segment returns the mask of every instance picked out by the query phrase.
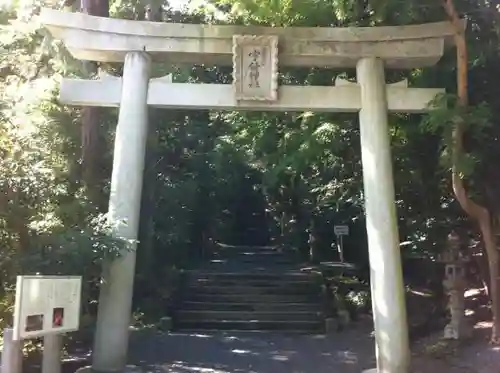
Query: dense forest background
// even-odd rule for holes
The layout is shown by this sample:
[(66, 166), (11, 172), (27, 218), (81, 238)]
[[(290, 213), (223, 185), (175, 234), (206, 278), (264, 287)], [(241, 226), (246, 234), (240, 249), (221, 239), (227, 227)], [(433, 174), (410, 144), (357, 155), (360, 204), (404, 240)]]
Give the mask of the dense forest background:
[[(56, 4), (42, 1), (6, 3), (0, 12), (0, 246), (0, 326), (10, 323), (15, 277), (18, 273), (77, 274), (85, 275), (84, 313), (92, 318), (95, 313), (101, 259), (118, 251), (121, 242), (111, 239), (105, 217), (111, 172), (112, 145), (117, 116), (117, 109), (75, 108), (58, 104), (58, 83), (61, 76), (94, 77), (99, 69), (118, 76), (123, 66), (76, 61), (37, 24), (36, 15), (40, 7), (69, 8), (95, 15), (166, 22), (270, 25), (275, 26), (363, 26), (400, 25), (448, 20), (443, 4), (437, 0), (211, 0), (204, 6), (175, 10), (166, 3), (129, 1), (82, 0), (82, 4)], [(252, 113), (170, 110), (150, 110), (150, 137), (142, 205), (135, 302), (137, 313), (159, 313), (157, 298), (169, 298), (175, 286), (175, 270), (200, 262), (216, 241), (236, 245), (280, 244), (296, 248), (305, 260), (337, 260), (334, 224), (349, 224), (352, 233), (345, 241), (345, 259), (361, 267), (361, 277), (368, 278), (361, 163), (357, 115), (328, 113)], [(440, 99), (440, 109), (429, 115), (391, 115), (390, 122), (401, 249), (405, 264), (416, 258), (434, 263), (452, 229), (460, 233), (465, 251), (474, 256), (484, 281), (488, 283), (488, 270), (478, 229), (462, 210), (451, 188), (451, 167), (457, 166), (469, 196), (488, 210), (496, 234), (500, 209), (500, 148), (497, 143), (500, 132), (500, 86), (496, 80), (500, 73), (500, 12), (494, 1), (456, 0), (455, 7), (468, 22), (467, 34), (470, 108), (459, 107), (456, 97), (456, 55), (452, 48), (435, 68), (387, 72), (388, 83), (406, 78), (413, 87), (446, 88), (449, 95)], [(176, 82), (230, 83), (232, 71), (227, 67), (154, 65), (154, 77), (172, 73)], [(337, 76), (354, 78), (354, 71), (311, 68), (281, 70), (281, 84), (331, 85)], [(452, 132), (457, 115), (464, 123), (464, 152), (456, 165), (452, 158)]]

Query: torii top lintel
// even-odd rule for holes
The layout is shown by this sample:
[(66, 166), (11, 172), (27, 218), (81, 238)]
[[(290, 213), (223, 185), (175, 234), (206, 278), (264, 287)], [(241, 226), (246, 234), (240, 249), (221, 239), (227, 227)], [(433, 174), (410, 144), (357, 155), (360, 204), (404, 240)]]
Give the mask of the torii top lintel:
[(82, 13), (72, 13), (43, 8), (39, 19), (55, 38), (62, 40), (76, 59), (106, 62), (122, 62), (129, 51), (147, 51), (155, 60), (176, 63), (200, 63), (226, 65), (232, 65), (233, 45), (233, 35), (276, 35), (279, 39), (279, 64), (291, 66), (354, 67), (360, 58), (369, 57), (378, 57), (384, 60), (387, 68), (407, 69), (434, 65), (442, 56), (446, 45), (451, 44), (454, 32), (451, 22), (443, 22), (403, 26), (328, 28), (324, 27), (309, 28), (303, 27), (268, 27), (163, 23), (115, 19), (90, 16)]

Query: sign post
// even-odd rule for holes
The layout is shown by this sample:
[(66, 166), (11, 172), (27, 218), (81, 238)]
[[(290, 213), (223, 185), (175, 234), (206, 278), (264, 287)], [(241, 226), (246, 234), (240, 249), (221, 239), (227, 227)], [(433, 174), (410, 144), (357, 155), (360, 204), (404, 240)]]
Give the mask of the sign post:
[(340, 261), (342, 263), (344, 263), (343, 246), (343, 236), (345, 236), (349, 235), (349, 226), (347, 225), (335, 225), (334, 228), (334, 232), (337, 238), (337, 245)]
[(18, 341), (40, 337), (44, 337), (44, 349), (42, 367), (42, 373), (61, 373), (61, 357), (62, 339), (61, 335), (67, 332), (79, 330), (79, 325), (82, 279), (78, 276), (17, 276), (14, 318), (14, 327), (12, 333), (12, 341)]
[(22, 349), (21, 342), (13, 340), (13, 329), (11, 328), (4, 329), (3, 343), (3, 347), (1, 363), (1, 373), (22, 373)]
[(42, 368), (42, 373), (61, 373), (61, 364), (62, 342), (62, 336), (57, 334), (49, 334), (44, 337), (43, 347)]

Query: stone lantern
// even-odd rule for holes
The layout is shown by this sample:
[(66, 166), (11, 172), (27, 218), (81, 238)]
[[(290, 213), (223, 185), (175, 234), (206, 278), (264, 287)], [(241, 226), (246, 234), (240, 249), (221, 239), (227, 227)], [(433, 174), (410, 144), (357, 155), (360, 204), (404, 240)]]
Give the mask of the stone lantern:
[(453, 232), (448, 235), (446, 251), (440, 256), (440, 261), (445, 263), (445, 277), (443, 281), (443, 285), (449, 298), (448, 306), (451, 318), (444, 330), (444, 338), (457, 340), (470, 337), (472, 330), (465, 317), (464, 292), (467, 284), (466, 277), (466, 264), (470, 259), (461, 253), (460, 248), (460, 238), (456, 232)]

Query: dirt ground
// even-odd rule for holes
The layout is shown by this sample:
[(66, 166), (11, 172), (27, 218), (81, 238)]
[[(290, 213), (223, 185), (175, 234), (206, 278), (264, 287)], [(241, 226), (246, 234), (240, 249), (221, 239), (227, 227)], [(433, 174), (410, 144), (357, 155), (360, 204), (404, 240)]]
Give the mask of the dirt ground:
[[(357, 323), (349, 330), (332, 335), (316, 335), (220, 332), (214, 333), (160, 333), (153, 329), (136, 331), (132, 333), (129, 356), (129, 364), (141, 366), (143, 372), (158, 373), (360, 373), (364, 370), (375, 367), (374, 354), (374, 344), (369, 319)], [(412, 345), (412, 373), (500, 373), (500, 347), (491, 346), (488, 341), (491, 325), (487, 322), (479, 322), (475, 326), (473, 339), (460, 343), (445, 343), (440, 339), (441, 333), (420, 340)], [(64, 373), (71, 373), (81, 366), (89, 364), (90, 351), (81, 350), (72, 355), (65, 363)]]
[[(205, 333), (201, 332), (163, 333), (154, 328), (146, 328), (132, 331), (129, 347), (129, 363), (141, 367), (144, 373), (324, 373), (358, 373), (375, 367), (374, 345), (372, 321), (370, 315), (365, 315), (358, 321), (349, 326), (347, 330), (329, 335), (309, 335), (288, 333), (223, 332)], [(460, 343), (442, 341), (442, 327), (428, 337), (418, 339), (412, 343), (412, 373), (500, 373), (500, 346), (490, 345), (491, 324), (487, 303), (479, 290), (466, 292), (467, 310), (473, 313), (470, 322), (474, 329), (473, 337)], [(91, 352), (88, 347), (92, 338), (71, 353), (63, 364), (63, 373), (73, 373), (78, 368), (90, 364)], [(425, 312), (425, 297), (414, 304), (408, 310), (418, 310), (417, 315)], [(38, 364), (25, 364), (24, 373), (39, 372)]]
[(445, 342), (440, 339), (441, 334), (437, 334), (419, 341), (413, 347), (413, 373), (435, 372), (446, 373), (500, 373), (500, 346), (494, 346), (489, 343), (489, 337), (491, 333), (491, 322), (482, 321), (475, 324), (474, 329), (474, 335), (472, 339), (459, 343), (449, 342)]

